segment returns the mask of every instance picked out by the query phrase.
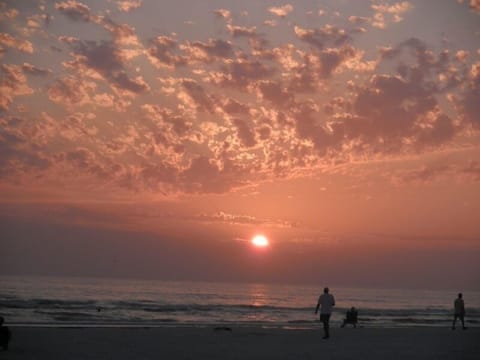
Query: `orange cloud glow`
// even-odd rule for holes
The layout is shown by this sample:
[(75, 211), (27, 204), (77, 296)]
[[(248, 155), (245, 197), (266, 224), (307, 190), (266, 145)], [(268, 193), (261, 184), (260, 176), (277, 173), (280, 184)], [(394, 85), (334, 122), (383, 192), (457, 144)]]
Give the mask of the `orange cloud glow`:
[[(480, 66), (478, 1), (451, 1), (436, 7), (435, 1), (326, 1), (321, 8), (298, 0), (288, 3), (227, 1), (215, 7), (188, 1), (36, 1), (28, 2), (0, 1), (0, 59), (0, 220), (9, 232), (9, 247), (18, 234), (28, 244), (24, 223), (39, 231), (38, 239), (48, 238), (49, 226), (58, 230), (54, 243), (71, 231), (79, 249), (81, 236), (97, 229), (111, 239), (124, 232), (127, 240), (140, 233), (147, 239), (159, 239), (158, 248), (145, 239), (142, 246), (171, 251), (181, 257), (181, 247), (199, 249), (201, 241), (219, 257), (233, 256), (237, 271), (249, 261), (237, 247), (256, 233), (264, 233), (274, 244), (268, 254), (270, 280), (292, 254), (300, 270), (291, 276), (300, 279), (318, 254), (331, 246), (335, 255), (345, 251), (349, 260), (359, 251), (358, 265), (369, 274), (368, 261), (389, 267), (374, 257), (401, 251), (435, 252), (439, 260), (424, 258), (430, 269), (439, 269), (449, 250), (478, 254), (480, 231), (478, 222), (480, 187)], [(422, 268), (420, 254), (412, 268)], [(388, 270), (397, 275), (401, 263)], [(352, 268), (345, 262), (344, 278)], [(458, 21), (444, 23), (445, 16)], [(182, 261), (192, 260), (188, 253)]]

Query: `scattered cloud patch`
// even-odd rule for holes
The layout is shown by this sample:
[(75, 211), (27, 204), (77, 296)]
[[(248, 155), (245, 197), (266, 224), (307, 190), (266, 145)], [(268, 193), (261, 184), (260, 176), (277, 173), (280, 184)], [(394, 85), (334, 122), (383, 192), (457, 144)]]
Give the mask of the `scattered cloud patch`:
[(387, 27), (387, 17), (390, 17), (394, 23), (398, 23), (402, 21), (404, 14), (413, 9), (413, 5), (408, 1), (401, 1), (403, 2), (392, 3), (394, 4), (380, 3), (375, 3), (370, 6), (375, 12), (373, 16), (372, 22), (372, 26), (377, 28), (384, 29)]
[(14, 37), (6, 33), (0, 33), (0, 44), (17, 50), (22, 52), (31, 54), (35, 51), (31, 42), (27, 40), (22, 40)]
[(70, 19), (74, 21), (79, 21), (88, 22), (92, 20), (92, 16), (90, 8), (86, 5), (80, 2), (74, 0), (62, 1), (64, 2), (55, 3), (55, 9)]
[(27, 79), (21, 66), (14, 65), (0, 64), (0, 72), (1, 76), (0, 81), (0, 92), (1, 96), (0, 105), (0, 110), (7, 111), (14, 100), (16, 96), (28, 95), (32, 94), (33, 90), (28, 84)]
[(125, 12), (129, 12), (132, 10), (140, 8), (142, 5), (142, 0), (126, 0), (122, 1), (117, 1), (117, 6), (119, 10)]
[(289, 13), (293, 11), (293, 7), (291, 4), (287, 4), (282, 6), (276, 7), (271, 7), (267, 10), (271, 13), (277, 16), (282, 17), (286, 17)]

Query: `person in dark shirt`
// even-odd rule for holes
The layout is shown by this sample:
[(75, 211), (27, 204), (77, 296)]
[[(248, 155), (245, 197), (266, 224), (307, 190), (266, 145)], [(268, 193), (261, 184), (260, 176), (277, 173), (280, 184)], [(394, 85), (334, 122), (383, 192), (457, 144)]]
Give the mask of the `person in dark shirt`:
[(462, 297), (462, 293), (459, 293), (457, 298), (454, 302), (454, 318), (452, 326), (452, 330), (455, 330), (455, 327), (457, 318), (460, 319), (461, 323), (462, 323), (462, 327), (464, 330), (468, 328), (466, 328), (464, 322), (465, 310), (464, 301)]
[(329, 287), (324, 287), (324, 293), (319, 297), (315, 311), (315, 314), (317, 314), (320, 307), (320, 320), (323, 324), (324, 330), (324, 335), (323, 339), (327, 339), (330, 337), (329, 328), (329, 322), (332, 312), (332, 310), (335, 305), (335, 300), (333, 295), (329, 293)]
[(353, 325), (355, 329), (358, 321), (358, 311), (354, 308), (356, 307), (352, 307), (351, 309), (347, 311), (346, 316), (346, 317), (343, 322), (342, 327), (345, 327), (346, 324), (353, 324)]
[(7, 326), (3, 326), (4, 319), (1, 315), (0, 317), (0, 346), (3, 347), (4, 350), (8, 350), (8, 344), (10, 340), (11, 334), (11, 333), (8, 327)]

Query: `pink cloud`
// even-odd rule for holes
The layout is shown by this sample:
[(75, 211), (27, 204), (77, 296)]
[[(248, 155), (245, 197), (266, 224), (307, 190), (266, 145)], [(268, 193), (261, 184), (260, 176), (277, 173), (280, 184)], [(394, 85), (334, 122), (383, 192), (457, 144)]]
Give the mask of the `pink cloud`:
[(470, 0), (470, 4), (469, 4), (471, 9), (475, 12), (480, 13), (480, 0)]
[(140, 8), (142, 4), (142, 0), (124, 0), (120, 1), (117, 1), (117, 5), (118, 9), (124, 12), (129, 12), (132, 10)]
[(382, 29), (386, 28), (387, 25), (385, 17), (388, 14), (392, 18), (393, 22), (397, 23), (403, 21), (403, 14), (413, 9), (413, 5), (409, 1), (404, 1), (391, 4), (384, 3), (376, 4), (372, 4), (371, 7), (375, 12), (373, 16), (372, 22), (372, 26)]
[(228, 224), (249, 225), (260, 225), (268, 227), (297, 227), (298, 224), (290, 221), (284, 220), (275, 219), (259, 218), (253, 216), (240, 214), (234, 214), (222, 211), (221, 211), (209, 214), (207, 213), (202, 213), (189, 218), (195, 221), (210, 223), (224, 223)]
[(295, 129), (298, 137), (310, 140), (313, 144), (317, 152), (321, 155), (325, 155), (328, 148), (334, 146), (336, 139), (322, 126), (318, 120), (318, 110), (314, 104), (310, 103), (304, 103), (298, 105), (293, 115), (295, 123)]
[(199, 61), (207, 63), (211, 63), (217, 59), (221, 59), (233, 57), (234, 51), (231, 43), (227, 41), (214, 39), (210, 39), (207, 43), (196, 41), (192, 43), (188, 42), (180, 47), (187, 53), (188, 62)]
[(277, 22), (274, 20), (266, 20), (262, 23), (266, 26), (272, 27), (276, 27), (277, 26)]
[[(429, 52), (424, 44), (416, 39), (411, 39), (402, 43), (397, 47), (388, 51), (388, 55), (384, 53), (384, 58), (390, 61), (399, 56), (404, 49), (415, 49), (416, 64), (406, 65), (405, 63), (398, 67), (399, 75), (374, 75), (370, 78), (370, 82), (358, 88), (356, 97), (353, 104), (354, 115), (349, 119), (343, 118), (343, 125), (339, 128), (339, 124), (335, 125), (337, 131), (345, 131), (349, 138), (360, 136), (365, 139), (376, 149), (382, 148), (387, 152), (396, 152), (413, 142), (415, 147), (422, 148), (426, 146), (439, 146), (452, 140), (458, 130), (452, 119), (439, 111), (437, 97), (444, 89), (435, 85), (433, 78), (437, 72), (441, 72), (444, 67), (448, 67), (448, 61), (441, 56), (436, 58)], [(375, 141), (380, 141), (378, 147), (374, 145)]]
[(91, 10), (88, 6), (80, 2), (73, 0), (64, 1), (59, 3), (55, 3), (55, 9), (57, 10), (72, 20), (77, 21), (81, 21), (88, 22), (92, 20)]
[(0, 44), (13, 48), (22, 52), (28, 53), (32, 54), (34, 50), (33, 46), (31, 42), (27, 40), (21, 40), (14, 37), (6, 33), (0, 33)]
[(217, 84), (224, 86), (235, 87), (244, 90), (247, 86), (256, 81), (268, 78), (273, 75), (274, 69), (268, 67), (258, 60), (241, 59), (231, 60), (221, 67), (222, 71), (214, 81)]
[(52, 162), (48, 157), (32, 148), (31, 138), (29, 132), (24, 130), (28, 124), (22, 119), (10, 117), (2, 117), (0, 120), (0, 178), (4, 180), (10, 179), (15, 183), (23, 182), (23, 177), (36, 176), (41, 172), (47, 169), (51, 166)]
[(127, 24), (118, 24), (114, 21), (108, 18), (104, 17), (99, 17), (98, 23), (102, 25), (113, 37), (114, 41), (118, 44), (125, 45), (129, 45), (140, 46), (139, 41), (136, 35), (133, 27)]
[(288, 91), (281, 83), (272, 81), (261, 81), (258, 85), (259, 92), (264, 99), (270, 101), (275, 105), (279, 107), (287, 107), (291, 106), (294, 99), (293, 94)]
[(288, 15), (289, 13), (293, 11), (293, 7), (291, 4), (287, 4), (282, 6), (276, 7), (271, 7), (267, 10), (271, 13), (280, 17), (284, 17)]
[(325, 47), (336, 46), (341, 46), (350, 41), (352, 41), (348, 31), (330, 25), (326, 25), (318, 29), (304, 29), (298, 26), (294, 26), (295, 35), (301, 40), (306, 42), (315, 47), (319, 49), (324, 49)]
[(116, 47), (114, 43), (105, 41), (100, 43), (88, 41), (90, 42), (78, 42), (73, 44), (75, 59), (67, 64), (70, 68), (75, 69), (81, 73), (90, 71), (96, 73), (111, 85), (114, 89), (127, 92), (131, 94), (137, 94), (148, 91), (150, 87), (140, 76), (133, 78), (128, 75), (124, 66), (125, 60), (122, 56), (122, 52)]
[(194, 103), (198, 111), (203, 111), (213, 113), (215, 109), (214, 107), (215, 101), (213, 97), (207, 93), (205, 89), (199, 84), (195, 81), (190, 79), (185, 79), (180, 83), (188, 96)]
[(182, 183), (186, 191), (195, 193), (199, 192), (216, 193), (221, 193), (227, 191), (233, 187), (243, 185), (246, 181), (244, 171), (239, 167), (229, 161), (225, 163), (223, 169), (220, 169), (214, 162), (203, 156), (201, 156), (193, 159), (188, 167), (179, 174)]
[(0, 81), (0, 110), (7, 111), (14, 100), (15, 97), (24, 95), (28, 95), (33, 93), (33, 89), (29, 87), (26, 77), (21, 66), (13, 65), (1, 64), (0, 67), (1, 80)]
[(480, 125), (480, 100), (479, 102), (480, 94), (480, 61), (471, 66), (470, 74), (470, 78), (462, 97), (460, 101), (460, 105), (463, 110), (464, 118), (465, 116), (466, 121), (472, 124), (479, 129)]
[(164, 66), (167, 67), (173, 67), (185, 66), (187, 63), (187, 59), (183, 56), (175, 54), (175, 50), (179, 48), (176, 40), (170, 37), (164, 36), (160, 36), (151, 41), (150, 46), (147, 50), (151, 62), (158, 67)]
[(249, 107), (231, 98), (229, 98), (224, 102), (223, 106), (223, 110), (229, 114), (248, 114), (249, 110)]
[(153, 121), (155, 125), (162, 134), (154, 135), (155, 141), (156, 141), (166, 146), (176, 146), (179, 144), (174, 142), (176, 138), (182, 138), (188, 136), (193, 127), (193, 122), (188, 119), (185, 114), (175, 113), (168, 109), (157, 106), (157, 105), (146, 104), (142, 106), (149, 119)]
[(348, 19), (351, 23), (359, 25), (365, 24), (370, 22), (370, 18), (366, 17), (354, 16), (350, 16)]
[(320, 78), (327, 78), (331, 76), (335, 70), (339, 68), (341, 64), (350, 59), (355, 57), (356, 53), (355, 48), (348, 46), (342, 48), (330, 49), (325, 50), (319, 53), (319, 74)]
[(64, 172), (66, 169), (69, 173), (77, 175), (71, 177), (71, 182), (76, 183), (83, 178), (89, 178), (89, 183), (95, 186), (106, 183), (116, 184), (120, 184), (125, 174), (125, 169), (121, 164), (113, 162), (97, 153), (95, 150), (87, 147), (78, 146), (58, 154), (56, 155), (57, 169), (62, 167)]
[(3, 15), (7, 18), (10, 19), (14, 19), (19, 15), (19, 11), (16, 9), (10, 8), (12, 9), (9, 9), (5, 10)]
[(91, 102), (90, 101), (90, 94), (95, 90), (96, 86), (93, 82), (71, 76), (58, 79), (48, 88), (48, 94), (51, 101), (67, 105), (79, 105)]
[(98, 134), (98, 129), (93, 123), (92, 119), (88, 119), (88, 114), (80, 113), (75, 113), (69, 115), (61, 122), (59, 131), (61, 136), (71, 141), (85, 140), (87, 138), (92, 138)]
[(237, 135), (244, 147), (251, 147), (255, 145), (256, 144), (255, 135), (254, 131), (251, 128), (245, 119), (235, 118), (232, 121), (237, 130)]
[[(112, 35), (115, 42), (119, 44), (140, 46), (139, 42), (133, 27), (127, 24), (119, 24), (107, 16), (97, 16), (92, 14), (90, 8), (85, 4), (72, 0), (68, 0), (68, 1), (55, 4), (55, 8), (73, 21), (91, 22), (101, 26)], [(124, 11), (128, 11), (138, 5), (137, 7), (141, 5), (141, 2), (129, 1), (123, 1), (119, 3), (119, 7)]]
[(36, 76), (44, 77), (49, 75), (52, 74), (52, 71), (48, 69), (39, 68), (33, 65), (28, 63), (24, 63), (22, 66), (22, 69), (24, 72), (25, 73)]
[(256, 27), (249, 27), (251, 28), (240, 26), (235, 26), (228, 24), (227, 29), (234, 38), (242, 37), (253, 38), (257, 37), (258, 36), (256, 32)]
[(97, 105), (103, 107), (110, 108), (114, 107), (115, 103), (115, 98), (111, 95), (107, 93), (103, 93), (99, 94), (95, 94), (93, 97), (93, 102)]
[(469, 55), (469, 52), (464, 50), (460, 50), (455, 53), (455, 57), (458, 61), (465, 62)]
[(85, 148), (78, 148), (76, 149), (65, 153), (65, 159), (71, 163), (75, 166), (81, 169), (85, 169), (90, 168), (91, 164), (95, 163), (95, 154), (89, 150)]
[(305, 57), (305, 61), (303, 64), (292, 67), (293, 75), (290, 81), (289, 87), (291, 91), (302, 93), (314, 92), (320, 84), (320, 80), (318, 76), (317, 65), (309, 57)]
[(214, 13), (217, 17), (225, 19), (228, 22), (232, 21), (231, 20), (231, 16), (232, 16), (230, 11), (225, 9), (216, 9), (218, 10), (214, 10)]
[(65, 36), (59, 36), (57, 40), (63, 43), (69, 44), (71, 45), (79, 42), (81, 40), (75, 37)]

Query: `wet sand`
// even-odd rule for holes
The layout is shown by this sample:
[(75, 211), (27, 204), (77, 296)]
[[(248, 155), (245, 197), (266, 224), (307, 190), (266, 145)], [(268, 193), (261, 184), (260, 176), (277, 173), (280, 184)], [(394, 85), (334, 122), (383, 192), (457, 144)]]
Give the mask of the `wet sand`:
[(63, 328), (17, 327), (11, 328), (13, 335), (9, 350), (5, 351), (0, 350), (0, 359), (180, 359), (309, 359), (428, 359), (478, 359), (480, 355), (480, 328), (470, 328), (464, 331), (458, 329), (454, 331), (448, 328), (398, 328), (394, 329), (374, 328), (332, 328), (330, 340), (322, 340), (322, 329), (295, 330), (257, 327), (231, 327), (232, 331), (220, 330), (215, 331), (213, 327), (107, 328)]

